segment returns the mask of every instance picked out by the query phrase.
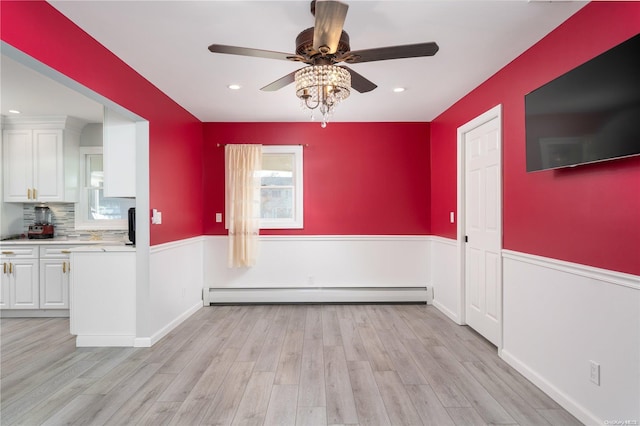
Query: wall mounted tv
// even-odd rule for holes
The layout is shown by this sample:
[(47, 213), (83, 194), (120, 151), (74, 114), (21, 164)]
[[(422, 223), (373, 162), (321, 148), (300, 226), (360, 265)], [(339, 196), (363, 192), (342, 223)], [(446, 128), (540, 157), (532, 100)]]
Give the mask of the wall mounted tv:
[(525, 96), (526, 148), (526, 167), (528, 172), (571, 166), (640, 154), (640, 34), (639, 34), (533, 91)]

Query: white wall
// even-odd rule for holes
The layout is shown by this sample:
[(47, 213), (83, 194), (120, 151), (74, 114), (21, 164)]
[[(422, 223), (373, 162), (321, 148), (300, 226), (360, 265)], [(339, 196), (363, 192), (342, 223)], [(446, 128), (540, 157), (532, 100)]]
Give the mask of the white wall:
[(90, 123), (83, 127), (80, 137), (80, 146), (103, 146), (103, 123)]
[(150, 336), (139, 336), (137, 346), (148, 346), (152, 345), (196, 311), (202, 307), (203, 265), (204, 237), (197, 237), (153, 246), (150, 249), (149, 310), (148, 317)]
[[(640, 277), (547, 258), (503, 250), (503, 338), (500, 356), (585, 424), (602, 424), (606, 421), (640, 420)], [(431, 236), (431, 283), (434, 288), (433, 305), (456, 322), (463, 317), (462, 295), (463, 289), (458, 270), (458, 246), (456, 241)], [(599, 386), (590, 382), (590, 360), (601, 365), (601, 382)]]
[[(640, 277), (519, 253), (504, 251), (504, 320), (502, 357), (586, 424), (602, 424), (606, 421), (640, 420)], [(590, 360), (600, 363), (601, 375), (599, 387), (590, 381)]]
[(431, 244), (430, 255), (430, 282), (433, 287), (433, 305), (458, 324), (462, 324), (462, 320), (461, 313), (463, 309), (461, 305), (461, 290), (459, 280), (459, 271), (458, 256), (459, 250), (457, 240), (433, 236), (430, 238)]
[[(216, 303), (215, 297), (222, 294), (221, 289), (264, 289), (287, 288), (287, 297), (295, 293), (292, 289), (302, 289), (311, 299), (307, 301), (340, 301), (333, 299), (318, 299), (330, 291), (345, 293), (344, 289), (349, 289), (364, 300), (372, 301), (373, 293), (380, 294), (383, 289), (394, 291), (385, 295), (392, 298), (404, 288), (422, 288), (421, 297), (426, 297), (426, 290), (429, 280), (428, 266), (429, 252), (428, 236), (261, 236), (260, 241), (260, 253), (257, 264), (253, 268), (231, 269), (227, 267), (227, 238), (223, 236), (211, 236), (206, 239), (205, 254), (205, 286), (217, 290), (212, 292), (212, 302)], [(284, 299), (281, 301), (305, 301), (299, 299)], [(370, 289), (366, 296), (363, 288)]]

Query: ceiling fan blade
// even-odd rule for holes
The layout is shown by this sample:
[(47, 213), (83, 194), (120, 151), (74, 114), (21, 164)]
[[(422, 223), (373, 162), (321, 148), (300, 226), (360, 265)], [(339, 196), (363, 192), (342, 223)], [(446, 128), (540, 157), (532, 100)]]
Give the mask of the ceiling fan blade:
[(351, 75), (351, 87), (360, 93), (365, 93), (374, 90), (377, 86), (377, 85), (364, 77), (360, 74), (349, 68), (345, 66), (343, 66)]
[(294, 82), (294, 78), (296, 71), (291, 73), (284, 76), (277, 80), (261, 88), (260, 90), (265, 91), (275, 91), (280, 89)]
[(315, 50), (323, 54), (334, 54), (338, 48), (348, 8), (346, 4), (336, 1), (327, 0), (323, 1), (318, 0), (315, 4), (315, 20), (313, 46)]
[(432, 56), (439, 50), (438, 45), (434, 42), (423, 43), (407, 45), (384, 47), (348, 52), (347, 56), (344, 60), (348, 63), (357, 63), (406, 58)]
[(245, 56), (267, 58), (272, 59), (293, 60), (297, 59), (297, 55), (279, 52), (257, 49), (223, 45), (217, 44), (213, 44), (208, 47), (209, 52), (216, 53), (231, 54)]

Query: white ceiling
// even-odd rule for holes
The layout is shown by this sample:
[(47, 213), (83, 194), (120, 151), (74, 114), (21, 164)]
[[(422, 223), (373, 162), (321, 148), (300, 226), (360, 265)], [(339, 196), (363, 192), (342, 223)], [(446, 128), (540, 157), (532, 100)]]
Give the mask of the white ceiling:
[[(202, 121), (306, 121), (309, 117), (301, 111), (292, 84), (276, 92), (261, 92), (259, 88), (301, 67), (294, 62), (209, 53), (207, 47), (214, 43), (293, 53), (297, 34), (315, 23), (306, 1), (64, 1), (52, 0), (51, 4), (156, 86)], [(393, 60), (350, 65), (353, 69), (378, 85), (376, 90), (363, 94), (355, 92), (339, 106), (332, 121), (430, 121), (584, 6), (586, 2), (544, 1), (350, 1), (344, 29), (348, 32), (352, 50), (434, 41), (441, 47), (434, 57)], [(24, 72), (10, 72), (14, 65), (2, 60), (2, 114), (16, 101), (13, 84), (29, 88)], [(64, 96), (58, 92), (54, 95), (59, 108), (63, 108)], [(241, 90), (231, 91), (226, 86), (232, 83), (242, 85)], [(393, 93), (392, 89), (400, 86), (408, 89), (402, 93)], [(12, 81), (16, 77), (23, 78), (20, 82)]]

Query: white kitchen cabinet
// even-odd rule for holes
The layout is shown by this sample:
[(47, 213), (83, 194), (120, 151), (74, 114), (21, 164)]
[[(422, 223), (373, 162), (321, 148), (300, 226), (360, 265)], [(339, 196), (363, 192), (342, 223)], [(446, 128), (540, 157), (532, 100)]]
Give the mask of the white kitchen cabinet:
[(40, 302), (40, 309), (69, 309), (69, 284), (71, 267), (70, 263), (68, 247), (64, 246), (44, 246), (40, 248), (40, 275), (39, 280)]
[(84, 123), (70, 117), (51, 117), (46, 119), (42, 118), (33, 118), (4, 120), (3, 141), (2, 139), (3, 162), (4, 202), (76, 202), (78, 194), (78, 173), (79, 163), (78, 152), (80, 131)]
[(104, 109), (103, 134), (104, 197), (136, 197), (136, 123), (105, 107)]
[(39, 309), (39, 291), (38, 262), (37, 247), (23, 247), (11, 247), (3, 248), (0, 257), (0, 265), (2, 274), (0, 286), (2, 289), (2, 309)]

